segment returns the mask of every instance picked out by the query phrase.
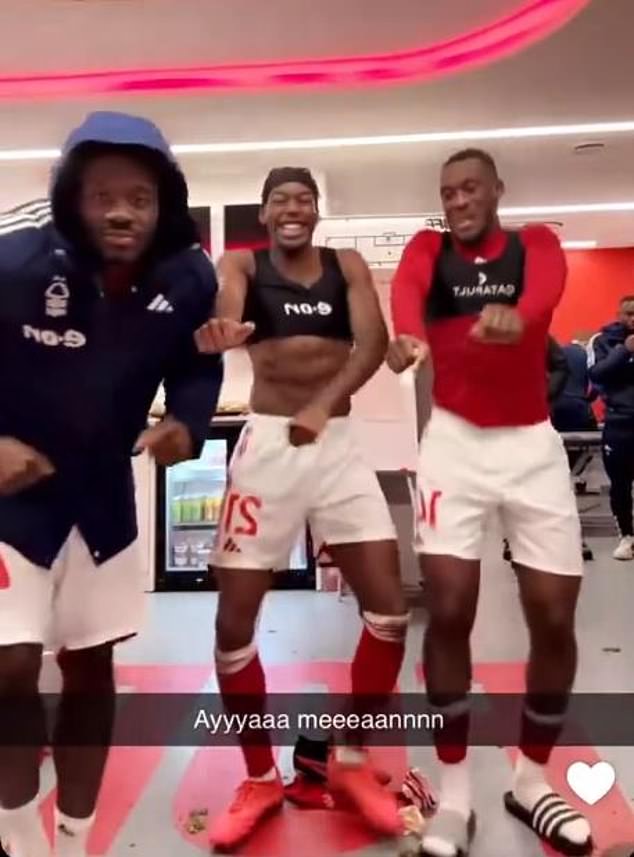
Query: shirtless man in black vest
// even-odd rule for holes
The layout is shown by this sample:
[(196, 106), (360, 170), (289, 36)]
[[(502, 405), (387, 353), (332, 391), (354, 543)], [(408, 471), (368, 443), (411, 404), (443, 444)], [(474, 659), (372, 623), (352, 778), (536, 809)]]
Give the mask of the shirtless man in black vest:
[[(394, 527), (375, 473), (361, 458), (349, 420), (351, 397), (374, 375), (384, 359), (389, 339), (368, 267), (357, 251), (313, 247), (312, 236), (318, 221), (318, 188), (308, 169), (282, 168), (270, 172), (263, 188), (261, 218), (270, 235), (270, 250), (228, 252), (219, 263), (220, 290), (215, 317), (196, 334), (199, 350), (211, 354), (246, 344), (253, 365), (252, 413), (235, 450), (213, 562), (220, 593), (216, 625), (216, 658), (219, 686), (228, 710), (238, 695), (247, 693), (263, 707), (266, 695), (265, 678), (254, 640), (256, 618), (275, 569), (282, 568), (307, 520), (317, 547), (325, 547), (357, 597), (364, 627), (351, 672), (353, 702), (368, 694), (387, 695), (393, 690), (403, 658), (408, 616), (399, 576), (399, 561)], [(245, 839), (265, 816), (282, 806), (284, 792), (269, 741), (262, 734), (241, 740), (248, 775), (229, 810), (214, 822), (210, 836), (213, 846), (229, 849)], [(375, 831), (392, 836), (401, 832), (396, 800), (378, 781), (357, 739), (333, 750), (327, 765), (329, 789), (346, 796)]]

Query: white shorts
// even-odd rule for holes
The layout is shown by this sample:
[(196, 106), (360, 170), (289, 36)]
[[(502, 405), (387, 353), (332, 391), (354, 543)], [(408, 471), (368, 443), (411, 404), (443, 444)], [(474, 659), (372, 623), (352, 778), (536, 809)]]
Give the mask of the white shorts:
[(421, 439), (418, 468), (417, 551), (424, 554), (452, 556), (469, 560), (481, 560), (488, 521), (494, 513), (498, 513), (515, 562), (530, 568), (562, 575), (580, 576), (583, 571), (580, 522), (563, 442), (549, 421), (527, 427), (479, 428), (444, 410), (435, 408)]
[(39, 643), (50, 649), (84, 649), (131, 636), (138, 632), (142, 621), (145, 599), (144, 586), (145, 582), (136, 541), (98, 567), (95, 563), (80, 533), (73, 529), (50, 570), (37, 566), (7, 544), (0, 544), (0, 559), (5, 567), (0, 588), (0, 646), (22, 643)]
[(212, 556), (212, 564), (218, 567), (279, 570), (284, 568), (297, 541), (308, 522), (316, 549), (323, 546), (396, 539), (395, 530), (387, 504), (376, 475), (359, 453), (349, 417), (332, 418), (315, 444), (295, 447), (289, 443), (289, 418), (256, 414), (251, 417), (242, 432), (230, 464), (228, 485), (223, 504), (220, 526)]

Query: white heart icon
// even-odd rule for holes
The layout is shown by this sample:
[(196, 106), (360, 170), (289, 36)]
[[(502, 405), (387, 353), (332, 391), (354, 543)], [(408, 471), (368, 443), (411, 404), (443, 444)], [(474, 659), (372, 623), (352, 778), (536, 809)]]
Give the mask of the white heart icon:
[(606, 762), (599, 762), (591, 766), (583, 762), (576, 762), (569, 767), (567, 773), (567, 782), (572, 791), (587, 804), (591, 806), (595, 804), (609, 793), (615, 783), (616, 773), (613, 766)]

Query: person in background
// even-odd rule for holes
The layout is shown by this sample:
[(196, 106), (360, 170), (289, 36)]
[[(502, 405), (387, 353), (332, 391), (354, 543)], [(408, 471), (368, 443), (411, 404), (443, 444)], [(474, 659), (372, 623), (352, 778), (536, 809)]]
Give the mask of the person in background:
[[(592, 409), (592, 403), (598, 395), (597, 390), (591, 385), (588, 363), (588, 346), (578, 338), (561, 348), (566, 361), (568, 370), (566, 380), (562, 390), (552, 398), (551, 417), (555, 428), (560, 432), (573, 432), (596, 431), (597, 422)], [(572, 470), (579, 454), (577, 451), (570, 453), (569, 458)]]
[[(114, 645), (137, 634), (143, 617), (145, 572), (137, 548), (137, 525), (131, 456), (144, 449), (163, 467), (199, 456), (223, 381), (221, 359), (197, 354), (193, 333), (213, 312), (216, 284), (213, 266), (200, 246), (196, 227), (189, 214), (187, 183), (159, 129), (143, 118), (99, 111), (70, 135), (54, 175), (50, 199), (31, 203), (0, 217), (0, 718), (0, 836), (11, 857), (52, 857), (39, 806), (41, 746), (52, 744), (57, 779), (54, 856), (85, 857), (113, 728), (115, 708)], [(54, 736), (48, 735), (38, 684), (44, 644), (57, 652), (63, 685)], [(166, 418), (147, 429), (148, 411), (161, 382), (166, 390)]]
[(615, 559), (626, 561), (634, 559), (634, 536), (632, 490), (634, 479), (634, 294), (621, 298), (618, 313), (618, 320), (605, 326), (592, 341), (589, 358), (589, 373), (591, 381), (599, 387), (606, 406), (606, 412), (602, 439), (603, 459), (606, 472), (610, 481), (610, 498), (611, 508), (620, 532), (620, 540), (613, 554)]
[(554, 404), (563, 392), (569, 379), (570, 371), (564, 350), (553, 336), (548, 336), (547, 359), (547, 396), (551, 411)]
[[(587, 363), (587, 351), (579, 342), (561, 347), (551, 335), (549, 339), (548, 360), (548, 395), (553, 425), (558, 432), (580, 432), (596, 430), (596, 423), (590, 402), (590, 387)], [(571, 474), (583, 451), (566, 449)], [(588, 544), (583, 539), (582, 544), (583, 559), (589, 561), (594, 558), (593, 553)]]

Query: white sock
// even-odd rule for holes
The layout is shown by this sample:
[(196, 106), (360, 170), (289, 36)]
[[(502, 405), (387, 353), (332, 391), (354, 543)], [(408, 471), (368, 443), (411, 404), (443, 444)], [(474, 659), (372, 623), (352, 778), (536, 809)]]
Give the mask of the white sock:
[[(440, 762), (440, 785), (438, 803), (438, 811), (445, 810), (455, 812), (461, 815), (467, 823), (471, 814), (471, 787), (469, 767), (467, 758), (458, 763), (450, 764)], [(433, 830), (430, 836), (423, 835), (422, 843), (425, 851), (435, 857), (456, 857), (457, 851), (455, 843), (449, 842), (444, 839), (433, 835)]]
[[(513, 794), (516, 800), (527, 810), (531, 811), (538, 801), (547, 794), (551, 794), (553, 790), (548, 783), (546, 777), (546, 766), (533, 761), (520, 752), (514, 773)], [(560, 835), (570, 842), (577, 844), (584, 844), (591, 835), (590, 825), (584, 818), (573, 821), (567, 822), (560, 828)]]
[(443, 808), (457, 812), (467, 820), (471, 813), (471, 787), (469, 767), (467, 757), (460, 762), (452, 764), (440, 763), (440, 775), (439, 808)]
[(247, 779), (254, 782), (261, 782), (261, 783), (274, 781), (278, 778), (278, 774), (277, 770), (274, 766), (265, 774), (261, 776), (251, 776)]
[(517, 761), (514, 774), (513, 793), (516, 800), (530, 811), (543, 796), (553, 792), (546, 779), (546, 766), (535, 762), (520, 752)]
[(9, 810), (0, 807), (0, 832), (3, 843), (8, 846), (12, 857), (52, 857), (51, 848), (39, 812), (39, 796), (36, 796), (33, 800), (19, 808)]
[(55, 813), (55, 857), (87, 857), (87, 841), (95, 819), (95, 814), (87, 818), (77, 819), (66, 815), (56, 808)]

